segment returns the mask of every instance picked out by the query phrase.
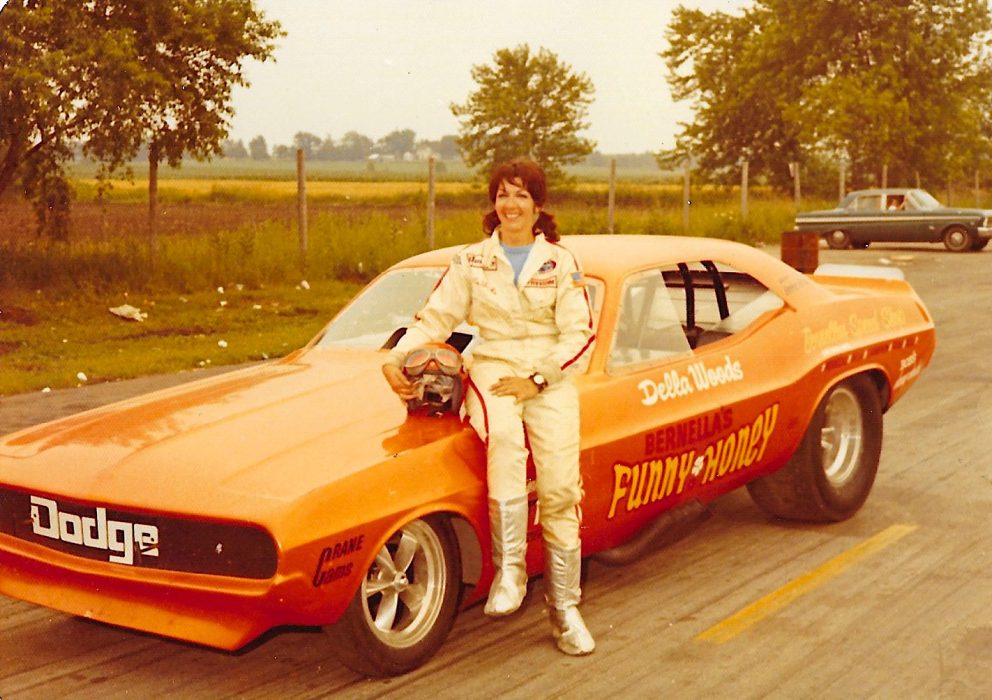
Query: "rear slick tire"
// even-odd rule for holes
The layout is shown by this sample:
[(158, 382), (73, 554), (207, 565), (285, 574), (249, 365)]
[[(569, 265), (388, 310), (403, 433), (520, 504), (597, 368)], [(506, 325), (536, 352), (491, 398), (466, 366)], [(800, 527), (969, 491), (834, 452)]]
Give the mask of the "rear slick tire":
[(882, 440), (882, 408), (878, 389), (867, 375), (856, 375), (833, 386), (818, 406), (798, 448), (784, 467), (746, 485), (751, 497), (766, 513), (778, 518), (816, 522), (831, 522), (847, 519), (859, 510), (869, 495), (877, 472)]

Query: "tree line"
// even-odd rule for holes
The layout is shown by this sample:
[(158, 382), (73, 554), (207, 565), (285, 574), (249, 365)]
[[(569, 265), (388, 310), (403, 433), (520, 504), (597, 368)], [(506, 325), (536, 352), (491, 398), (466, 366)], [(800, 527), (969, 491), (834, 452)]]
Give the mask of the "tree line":
[(222, 155), (227, 158), (261, 160), (294, 158), (297, 150), (302, 150), (307, 160), (354, 161), (378, 158), (399, 160), (413, 158), (424, 159), (432, 155), (438, 158), (449, 160), (458, 158), (460, 154), (456, 135), (446, 135), (437, 140), (417, 139), (415, 131), (408, 129), (397, 129), (376, 140), (356, 131), (348, 131), (339, 139), (335, 140), (329, 135), (322, 139), (313, 133), (302, 131), (295, 133), (291, 145), (277, 144), (270, 150), (265, 138), (259, 135), (251, 139), (246, 147), (243, 140), (226, 139), (221, 143)]

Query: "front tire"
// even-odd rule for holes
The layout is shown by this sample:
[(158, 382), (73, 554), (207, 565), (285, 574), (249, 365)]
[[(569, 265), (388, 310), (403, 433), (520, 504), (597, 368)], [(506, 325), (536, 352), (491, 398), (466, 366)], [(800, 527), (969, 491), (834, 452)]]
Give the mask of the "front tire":
[(947, 250), (954, 252), (966, 252), (971, 250), (974, 242), (974, 237), (965, 227), (956, 225), (950, 227), (943, 232), (943, 242)]
[(851, 245), (851, 239), (847, 232), (840, 230), (836, 230), (830, 232), (825, 235), (825, 239), (829, 247), (833, 249), (848, 249)]
[(882, 408), (878, 389), (866, 375), (857, 375), (834, 386), (819, 404), (797, 450), (784, 467), (747, 485), (750, 494), (759, 507), (772, 516), (787, 519), (820, 522), (840, 521), (850, 517), (859, 510), (869, 495), (877, 472), (882, 440)]
[(394, 676), (409, 672), (429, 660), (444, 642), (456, 616), (461, 594), (461, 563), (457, 540), (447, 519), (440, 516), (431, 516), (407, 523), (391, 536), (374, 561), (346, 611), (338, 622), (325, 629), (337, 658), (350, 669), (367, 676)]

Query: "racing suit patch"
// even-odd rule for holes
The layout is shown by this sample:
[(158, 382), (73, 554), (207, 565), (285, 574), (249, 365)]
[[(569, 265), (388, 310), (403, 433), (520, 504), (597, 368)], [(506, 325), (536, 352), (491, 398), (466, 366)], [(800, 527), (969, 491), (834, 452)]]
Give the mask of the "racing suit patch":
[(470, 253), (466, 255), (466, 262), (471, 267), (480, 268), (487, 271), (495, 271), (497, 266), (495, 257), (490, 257), (487, 261), (482, 255), (474, 253)]
[(549, 259), (544, 262), (538, 270), (537, 274), (547, 273), (553, 271), (556, 267), (556, 263), (553, 259)]
[(544, 288), (557, 286), (557, 280), (553, 275), (548, 277), (533, 277), (526, 283), (525, 287), (535, 287)]

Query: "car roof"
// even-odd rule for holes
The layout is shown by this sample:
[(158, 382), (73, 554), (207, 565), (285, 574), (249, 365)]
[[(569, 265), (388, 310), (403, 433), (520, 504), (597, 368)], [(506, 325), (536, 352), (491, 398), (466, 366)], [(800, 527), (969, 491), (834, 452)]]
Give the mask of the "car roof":
[[(756, 264), (765, 264), (769, 260), (774, 264), (779, 262), (765, 253), (748, 245), (727, 240), (686, 236), (642, 235), (576, 235), (563, 236), (559, 244), (576, 255), (586, 273), (607, 277), (617, 274), (625, 274), (633, 270), (689, 260), (715, 260), (732, 264), (734, 260)], [(465, 246), (451, 246), (420, 254), (398, 264), (403, 267), (414, 266), (447, 265), (454, 253)]]
[(870, 195), (896, 194), (900, 194), (904, 195), (913, 191), (919, 191), (919, 188), (875, 188), (871, 189), (857, 190), (849, 192), (846, 197)]

